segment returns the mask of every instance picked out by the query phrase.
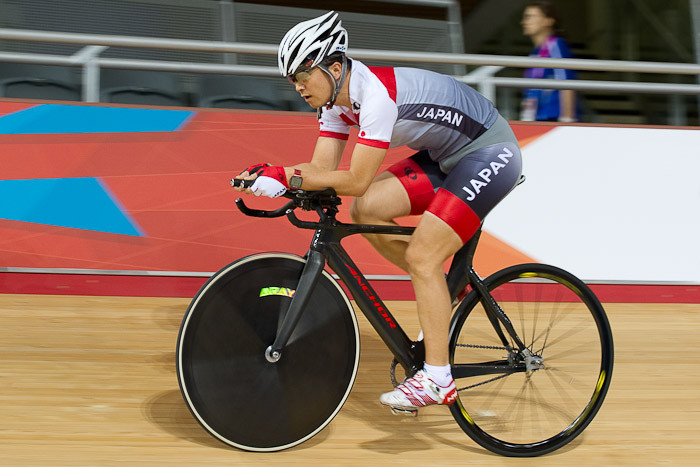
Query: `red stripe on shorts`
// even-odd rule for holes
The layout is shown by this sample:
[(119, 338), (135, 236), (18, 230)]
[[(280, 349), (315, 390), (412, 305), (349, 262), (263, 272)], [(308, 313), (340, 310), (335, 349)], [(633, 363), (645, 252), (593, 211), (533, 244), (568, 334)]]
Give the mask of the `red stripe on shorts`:
[(439, 188), (427, 211), (435, 215), (449, 225), (460, 237), (465, 244), (474, 234), (481, 224), (481, 220), (475, 212), (469, 207), (467, 203), (449, 191), (442, 188)]
[(420, 166), (412, 158), (407, 158), (389, 167), (387, 171), (395, 175), (403, 185), (409, 197), (411, 204), (411, 215), (422, 214), (430, 204), (435, 195), (434, 187), (428, 177)]

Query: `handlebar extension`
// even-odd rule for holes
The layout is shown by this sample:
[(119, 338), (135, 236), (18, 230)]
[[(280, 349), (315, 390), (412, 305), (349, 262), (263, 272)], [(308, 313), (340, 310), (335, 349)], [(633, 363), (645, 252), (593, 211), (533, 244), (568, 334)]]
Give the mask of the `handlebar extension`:
[(230, 183), (232, 187), (239, 187), (243, 186), (244, 188), (248, 188), (254, 184), (255, 180), (250, 180), (238, 179), (234, 178), (230, 180)]
[(267, 218), (280, 217), (286, 215), (288, 210), (294, 209), (294, 200), (287, 203), (282, 207), (272, 211), (254, 209), (247, 207), (242, 199), (238, 197), (235, 202), (239, 210), (244, 214), (248, 216), (255, 217), (262, 217)]

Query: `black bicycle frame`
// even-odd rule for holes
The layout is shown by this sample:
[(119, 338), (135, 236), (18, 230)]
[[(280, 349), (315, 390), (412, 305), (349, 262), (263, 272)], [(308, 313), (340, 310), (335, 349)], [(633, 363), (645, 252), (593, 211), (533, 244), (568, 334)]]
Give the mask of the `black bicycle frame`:
[(413, 342), (405, 333), (381, 299), (339, 242), (347, 236), (362, 233), (393, 234), (410, 235), (414, 229), (405, 227), (345, 224), (337, 222), (332, 215), (323, 214), (321, 223), (311, 223), (299, 220), (290, 210), (287, 216), (294, 226), (305, 228), (317, 228), (306, 256), (307, 262), (301, 275), (299, 285), (273, 344), (270, 349), (271, 355), (279, 355), (301, 315), (316, 282), (327, 263), (347, 287), (358, 306), (389, 349), (407, 372), (414, 373), (422, 367), (424, 356), (424, 348), (422, 343)]
[[(371, 285), (352, 260), (340, 243), (343, 238), (357, 234), (388, 234), (411, 235), (416, 228), (411, 227), (353, 224), (342, 223), (334, 219), (340, 199), (330, 197), (331, 205), (313, 204), (313, 197), (292, 201), (276, 211), (261, 211), (248, 208), (241, 199), (235, 200), (239, 208), (246, 215), (257, 217), (278, 217), (286, 214), (291, 223), (297, 227), (315, 230), (296, 292), (283, 319), (274, 342), (266, 351), (267, 360), (274, 362), (281, 358), (285, 346), (301, 316), (316, 283), (327, 263), (348, 288), (357, 304), (380, 337), (407, 373), (411, 375), (422, 368), (425, 355), (423, 341), (413, 342), (405, 333)], [(455, 254), (447, 278), (447, 285), (452, 299), (469, 284), (472, 288), (472, 293), (477, 293), (493, 326), (505, 347), (511, 347), (499, 324), (503, 325), (521, 350), (525, 348), (507, 317), (493, 299), (479, 277), (471, 266), (481, 229)], [(505, 361), (466, 366), (458, 371), (462, 376), (472, 376), (478, 374), (505, 373), (522, 370)], [(317, 210), (320, 222), (309, 222), (298, 219), (292, 210), (294, 206)]]

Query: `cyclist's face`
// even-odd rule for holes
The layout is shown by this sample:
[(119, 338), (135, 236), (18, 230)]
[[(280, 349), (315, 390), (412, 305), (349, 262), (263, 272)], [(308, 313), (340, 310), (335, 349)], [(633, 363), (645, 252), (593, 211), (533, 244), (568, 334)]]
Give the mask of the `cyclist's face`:
[(329, 76), (325, 73), (317, 68), (312, 69), (300, 72), (288, 77), (290, 83), (294, 85), (296, 90), (312, 108), (320, 108), (331, 100), (332, 90)]

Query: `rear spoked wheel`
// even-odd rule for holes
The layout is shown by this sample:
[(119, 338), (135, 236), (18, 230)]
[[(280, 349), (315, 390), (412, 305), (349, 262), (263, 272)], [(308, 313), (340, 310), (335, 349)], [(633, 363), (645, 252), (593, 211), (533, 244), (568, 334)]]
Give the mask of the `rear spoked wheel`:
[(594, 418), (604, 399), (610, 384), (613, 365), (613, 343), (611, 330), (603, 308), (589, 287), (568, 272), (552, 266), (537, 264), (524, 264), (501, 270), (483, 281), (495, 300), (508, 317), (520, 339), (528, 347), (521, 353), (511, 337), (503, 344), (477, 295), (473, 291), (459, 305), (452, 322), (450, 338), (451, 361), (458, 391), (458, 401), (450, 407), (452, 414), (462, 429), (480, 445), (500, 455), (525, 457), (541, 455), (560, 448), (578, 436)]

